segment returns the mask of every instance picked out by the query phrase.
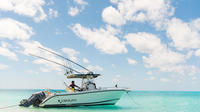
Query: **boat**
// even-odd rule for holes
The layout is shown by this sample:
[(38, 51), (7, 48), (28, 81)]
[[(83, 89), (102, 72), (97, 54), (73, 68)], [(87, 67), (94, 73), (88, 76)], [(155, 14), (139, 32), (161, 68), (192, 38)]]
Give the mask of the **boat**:
[[(97, 88), (95, 83), (93, 79), (98, 77), (102, 75), (98, 74), (95, 74), (91, 71), (79, 64), (73, 61), (54, 52), (44, 48), (39, 48), (41, 49), (51, 53), (67, 60), (73, 63), (86, 70), (88, 72), (86, 73), (82, 73), (78, 71), (60, 63), (38, 56), (31, 54), (32, 56), (46, 60), (65, 67), (65, 68), (70, 70), (65, 73), (67, 77), (67, 79), (72, 79), (77, 78), (82, 80), (81, 87), (78, 89), (71, 88), (65, 83), (66, 88), (66, 92), (62, 93), (57, 91), (58, 92), (51, 92), (48, 90), (39, 91), (39, 92), (32, 94), (31, 98), (25, 99), (24, 99), (20, 102), (19, 106), (28, 107), (32, 105), (32, 106), (48, 108), (46, 107), (64, 107), (83, 106), (87, 106), (108, 105), (115, 105), (120, 98), (125, 93), (129, 92), (130, 90), (126, 88), (120, 88), (116, 85), (115, 87), (109, 88), (100, 88), (102, 87)], [(72, 73), (76, 71), (76, 74)]]

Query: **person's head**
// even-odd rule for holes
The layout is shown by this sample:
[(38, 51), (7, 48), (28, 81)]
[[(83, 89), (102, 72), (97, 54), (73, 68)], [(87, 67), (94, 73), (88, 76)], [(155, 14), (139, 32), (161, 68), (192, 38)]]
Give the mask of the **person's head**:
[(74, 81), (70, 82), (73, 84), (74, 84)]

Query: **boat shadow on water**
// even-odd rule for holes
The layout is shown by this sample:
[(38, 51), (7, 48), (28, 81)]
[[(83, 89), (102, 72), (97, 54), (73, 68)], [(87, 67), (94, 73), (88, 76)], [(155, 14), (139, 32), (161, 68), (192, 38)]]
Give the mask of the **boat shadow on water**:
[(24, 108), (27, 112), (31, 111), (29, 112), (67, 112), (65, 111), (70, 112), (92, 112), (107, 111), (112, 112), (112, 111), (116, 112), (117, 111), (121, 112), (122, 111), (128, 111), (133, 110), (133, 107), (124, 107), (116, 105), (106, 105), (104, 106), (86, 106), (70, 107), (63, 107), (55, 108), (57, 107), (47, 108), (42, 108), (36, 107), (26, 108), (22, 107), (21, 109), (23, 110)]

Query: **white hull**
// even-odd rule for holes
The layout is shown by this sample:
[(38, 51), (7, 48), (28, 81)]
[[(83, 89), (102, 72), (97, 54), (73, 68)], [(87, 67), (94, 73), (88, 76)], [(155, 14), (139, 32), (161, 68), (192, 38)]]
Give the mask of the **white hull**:
[(115, 88), (117, 89), (113, 89), (97, 90), (89, 91), (77, 92), (71, 93), (59, 94), (55, 94), (48, 97), (38, 106), (42, 107), (57, 107), (74, 106), (86, 106), (103, 105), (114, 105), (121, 97), (127, 90), (125, 89), (119, 89)]

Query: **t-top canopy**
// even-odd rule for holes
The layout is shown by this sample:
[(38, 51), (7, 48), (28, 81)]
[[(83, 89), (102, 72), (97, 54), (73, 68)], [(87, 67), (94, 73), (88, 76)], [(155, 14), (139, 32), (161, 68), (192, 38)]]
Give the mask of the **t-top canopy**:
[(89, 78), (98, 78), (96, 77), (100, 76), (100, 74), (71, 74), (66, 77), (68, 78), (80, 78), (84, 79)]

